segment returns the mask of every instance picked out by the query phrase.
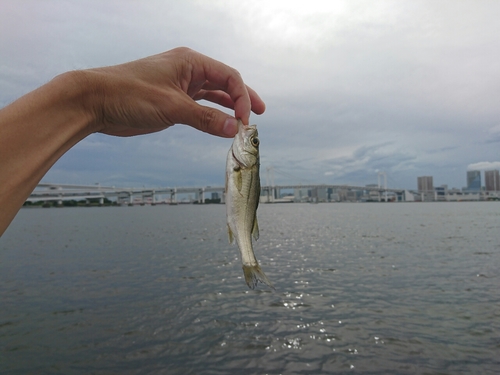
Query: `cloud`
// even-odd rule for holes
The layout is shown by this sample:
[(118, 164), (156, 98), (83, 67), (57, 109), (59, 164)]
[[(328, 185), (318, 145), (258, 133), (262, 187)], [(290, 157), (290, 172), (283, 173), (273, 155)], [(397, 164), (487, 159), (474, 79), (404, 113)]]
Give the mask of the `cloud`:
[(476, 170), (484, 171), (489, 170), (493, 170), (495, 169), (500, 170), (500, 161), (492, 161), (494, 162), (482, 161), (484, 162), (479, 162), (467, 165), (467, 171)]
[(328, 176), (332, 176), (332, 181), (343, 179), (349, 180), (352, 183), (358, 184), (369, 183), (375, 179), (378, 172), (383, 171), (391, 175), (398, 173), (402, 170), (413, 169), (413, 164), (417, 163), (416, 156), (399, 149), (390, 141), (385, 143), (359, 147), (350, 155), (323, 161), (324, 168), (331, 167)]
[[(216, 58), (238, 69), (248, 84), (258, 92), (267, 103), (265, 115), (250, 117), (260, 128), (262, 173), (271, 165), (277, 170), (276, 182), (309, 181), (365, 184), (376, 182), (376, 171), (386, 171), (391, 182), (403, 188), (414, 188), (418, 175), (434, 175), (434, 180), (454, 186), (463, 184), (466, 166), (475, 165), (477, 160), (498, 160), (499, 127), (500, 109), (498, 102), (500, 45), (497, 16), (500, 3), (484, 2), (439, 3), (348, 1), (269, 2), (264, 0), (220, 1), (135, 2), (110, 0), (105, 2), (7, 1), (0, 14), (0, 105), (4, 105), (66, 70), (116, 64), (184, 45)], [(46, 177), (45, 181), (126, 185), (214, 185), (223, 183), (225, 158), (231, 140), (218, 139), (182, 126), (177, 126), (162, 133), (124, 140), (95, 134), (63, 156)]]

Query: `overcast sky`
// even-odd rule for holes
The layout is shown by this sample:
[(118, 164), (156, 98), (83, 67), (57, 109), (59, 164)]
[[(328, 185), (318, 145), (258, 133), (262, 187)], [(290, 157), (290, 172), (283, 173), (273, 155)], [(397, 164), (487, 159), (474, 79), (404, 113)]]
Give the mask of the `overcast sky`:
[[(245, 0), (231, 1), (150, 1), (52, 1), (2, 0), (0, 15), (0, 107), (65, 71), (121, 63), (181, 46), (187, 46), (238, 69), (248, 85), (255, 89), (266, 102), (267, 110), (262, 116), (252, 115), (249, 122), (258, 124), (261, 143), (261, 177), (265, 185), (266, 168), (275, 167), (275, 183), (320, 183), (364, 185), (377, 182), (377, 172), (387, 172), (389, 187), (416, 189), (418, 176), (432, 175), (435, 186), (465, 187), (467, 169), (500, 169), (500, 2), (496, 1), (299, 1)], [(226, 153), (233, 141), (210, 136), (183, 125), (177, 125), (161, 133), (131, 138), (117, 138), (96, 134), (85, 139), (60, 159), (44, 178), (44, 182), (146, 187), (223, 185)]]

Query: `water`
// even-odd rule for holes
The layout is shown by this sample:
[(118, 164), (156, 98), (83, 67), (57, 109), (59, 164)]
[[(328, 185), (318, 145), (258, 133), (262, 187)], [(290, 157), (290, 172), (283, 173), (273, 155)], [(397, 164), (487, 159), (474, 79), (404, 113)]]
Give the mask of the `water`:
[(331, 373), (395, 374), (498, 374), (500, 369), (500, 204), (493, 202), (476, 203), (314, 204), (262, 205), (259, 209), (260, 238), (255, 249), (263, 269), (276, 287), (275, 293), (264, 286), (253, 292), (245, 285), (236, 247), (228, 245), (224, 205), (208, 205), (100, 208), (23, 209), (0, 241), (0, 374), (308, 374)]

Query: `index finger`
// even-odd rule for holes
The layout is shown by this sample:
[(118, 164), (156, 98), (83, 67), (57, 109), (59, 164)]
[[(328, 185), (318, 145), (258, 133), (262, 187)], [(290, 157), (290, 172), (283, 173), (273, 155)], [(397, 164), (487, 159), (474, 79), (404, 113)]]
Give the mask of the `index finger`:
[(209, 85), (217, 88), (227, 93), (232, 100), (236, 118), (240, 118), (244, 124), (248, 124), (251, 110), (258, 114), (263, 113), (265, 109), (265, 104), (255, 91), (246, 86), (239, 72), (235, 69), (218, 61), (196, 52), (196, 58), (198, 63), (194, 63), (192, 66), (193, 81), (197, 81), (201, 80), (208, 81)]
[[(235, 109), (235, 104), (232, 99), (227, 93), (223, 91), (218, 87), (211, 84), (207, 81), (199, 91), (192, 95), (193, 100), (197, 100), (204, 99), (223, 106), (228, 108)], [(251, 105), (251, 111), (257, 114), (262, 114), (265, 110), (265, 104), (256, 92), (248, 86), (246, 86), (248, 92), (250, 97)]]

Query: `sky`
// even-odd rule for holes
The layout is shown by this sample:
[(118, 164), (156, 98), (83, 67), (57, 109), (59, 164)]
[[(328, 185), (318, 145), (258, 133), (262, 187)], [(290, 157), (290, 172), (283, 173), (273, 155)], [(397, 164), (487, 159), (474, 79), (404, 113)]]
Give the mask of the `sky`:
[[(433, 176), (434, 186), (465, 187), (467, 170), (500, 169), (500, 21), (500, 1), (356, 1), (190, 0), (152, 1), (2, 0), (0, 16), (0, 107), (4, 107), (19, 97), (66, 71), (123, 63), (181, 46), (187, 46), (236, 68), (249, 86), (256, 90), (266, 103), (266, 112), (249, 120), (259, 128), (262, 185), (266, 184), (267, 171), (273, 170), (275, 184), (306, 184), (313, 183), (363, 185), (377, 183), (377, 174), (385, 171), (390, 188), (417, 189), (417, 176)], [(130, 187), (219, 186), (224, 184), (225, 158), (233, 140), (214, 137), (183, 125), (177, 125), (160, 133), (129, 138), (120, 138), (97, 134), (89, 136), (64, 155), (43, 178), (42, 182)]]

